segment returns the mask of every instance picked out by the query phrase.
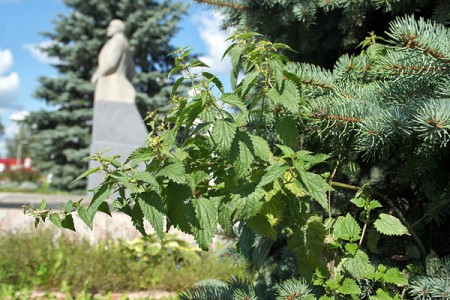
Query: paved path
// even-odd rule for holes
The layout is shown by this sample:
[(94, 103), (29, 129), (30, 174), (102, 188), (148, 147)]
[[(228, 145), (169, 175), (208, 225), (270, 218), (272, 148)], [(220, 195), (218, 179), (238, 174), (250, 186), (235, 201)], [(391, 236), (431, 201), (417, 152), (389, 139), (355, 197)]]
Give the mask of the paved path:
[(82, 198), (87, 196), (79, 195), (59, 195), (53, 194), (49, 195), (45, 194), (27, 193), (10, 193), (0, 192), (0, 208), (20, 208), (22, 205), (27, 204), (35, 205), (36, 206), (44, 199), (46, 200), (51, 208), (56, 208), (62, 204), (70, 200), (77, 201)]

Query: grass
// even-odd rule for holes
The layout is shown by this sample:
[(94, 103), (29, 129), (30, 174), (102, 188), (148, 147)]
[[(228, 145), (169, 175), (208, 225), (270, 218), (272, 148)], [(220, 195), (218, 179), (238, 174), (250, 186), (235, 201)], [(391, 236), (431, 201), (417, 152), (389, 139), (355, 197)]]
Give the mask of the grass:
[(199, 252), (194, 248), (190, 248), (180, 244), (177, 251), (173, 247), (174, 241), (160, 248), (156, 255), (149, 245), (155, 245), (154, 241), (147, 240), (146, 244), (115, 241), (107, 241), (92, 246), (87, 241), (65, 237), (56, 238), (54, 233), (50, 230), (39, 229), (35, 231), (12, 233), (5, 233), (0, 236), (0, 291), (9, 289), (20, 290), (65, 291), (73, 296), (82, 293), (88, 294), (146, 290), (162, 290), (178, 292), (192, 286), (198, 281), (208, 279), (228, 280), (232, 276), (248, 278), (244, 262), (234, 256), (217, 255), (220, 252)]

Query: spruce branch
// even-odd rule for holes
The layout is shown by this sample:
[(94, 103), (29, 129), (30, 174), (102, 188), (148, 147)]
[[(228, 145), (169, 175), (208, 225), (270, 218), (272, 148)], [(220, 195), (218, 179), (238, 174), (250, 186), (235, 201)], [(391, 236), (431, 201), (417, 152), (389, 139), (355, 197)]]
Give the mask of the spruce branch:
[(205, 0), (194, 0), (199, 3), (203, 3), (216, 6), (222, 7), (226, 7), (236, 9), (242, 11), (248, 10), (250, 9), (249, 7), (237, 4), (222, 2), (223, 1)]

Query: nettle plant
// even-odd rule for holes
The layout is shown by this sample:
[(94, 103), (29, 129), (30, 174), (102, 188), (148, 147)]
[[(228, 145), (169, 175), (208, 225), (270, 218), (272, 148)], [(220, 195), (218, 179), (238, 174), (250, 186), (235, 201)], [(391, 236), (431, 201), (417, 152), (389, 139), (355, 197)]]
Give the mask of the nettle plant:
[[(235, 281), (226, 286), (196, 288), (183, 294), (186, 299), (298, 299), (303, 297), (329, 299), (336, 297), (359, 297), (365, 294), (385, 299), (395, 298), (396, 288), (408, 283), (398, 269), (370, 263), (364, 242), (367, 232), (376, 232), (387, 235), (410, 234), (396, 217), (375, 212), (381, 205), (378, 201), (372, 200), (370, 190), (362, 188), (353, 200), (355, 210), (361, 210), (361, 216), (347, 214), (343, 216), (334, 215), (331, 201), (327, 155), (311, 153), (301, 148), (298, 123), (303, 119), (305, 100), (301, 98), (302, 83), (299, 76), (286, 70), (288, 60), (280, 51), (290, 51), (288, 46), (262, 40), (257, 33), (236, 33), (232, 37), (233, 42), (224, 55), (230, 54), (233, 67), (231, 77), (232, 92), (225, 92), (222, 83), (212, 74), (204, 71), (206, 65), (198, 60), (186, 61), (190, 50), (182, 49), (174, 53), (176, 66), (170, 75), (180, 72), (180, 76), (174, 85), (171, 97), (173, 108), (164, 119), (152, 113), (147, 119), (151, 129), (144, 147), (135, 150), (122, 164), (117, 158), (99, 154), (89, 158), (98, 162), (100, 166), (81, 175), (80, 179), (94, 172), (102, 172), (105, 177), (88, 204), (68, 202), (60, 213), (46, 208), (44, 202), (39, 209), (26, 208), (36, 219), (36, 224), (47, 219), (58, 226), (74, 230), (73, 217), (75, 213), (92, 229), (95, 214), (100, 211), (110, 214), (111, 209), (129, 215), (134, 226), (145, 236), (144, 220), (148, 221), (162, 240), (165, 231), (172, 227), (193, 235), (200, 248), (208, 250), (219, 227), (225, 234), (238, 237), (238, 249), (251, 260), (256, 268), (263, 269), (277, 244), (281, 241), (295, 257), (298, 270), (294, 278), (274, 284), (271, 290), (260, 291), (255, 284)], [(192, 82), (192, 96), (177, 95), (177, 87), (184, 82)], [(113, 194), (115, 198), (110, 206), (107, 201)]]

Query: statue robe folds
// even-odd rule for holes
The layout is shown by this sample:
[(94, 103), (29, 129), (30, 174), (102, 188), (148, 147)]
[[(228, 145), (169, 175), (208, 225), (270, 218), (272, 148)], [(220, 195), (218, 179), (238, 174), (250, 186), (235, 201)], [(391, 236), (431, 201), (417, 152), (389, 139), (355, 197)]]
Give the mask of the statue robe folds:
[(99, 55), (99, 67), (96, 73), (100, 75), (96, 83), (96, 86), (94, 98), (95, 101), (108, 101), (126, 103), (134, 103), (135, 99), (135, 90), (130, 82), (132, 77), (134, 76), (134, 64), (127, 40), (122, 33), (112, 37), (103, 47)]

